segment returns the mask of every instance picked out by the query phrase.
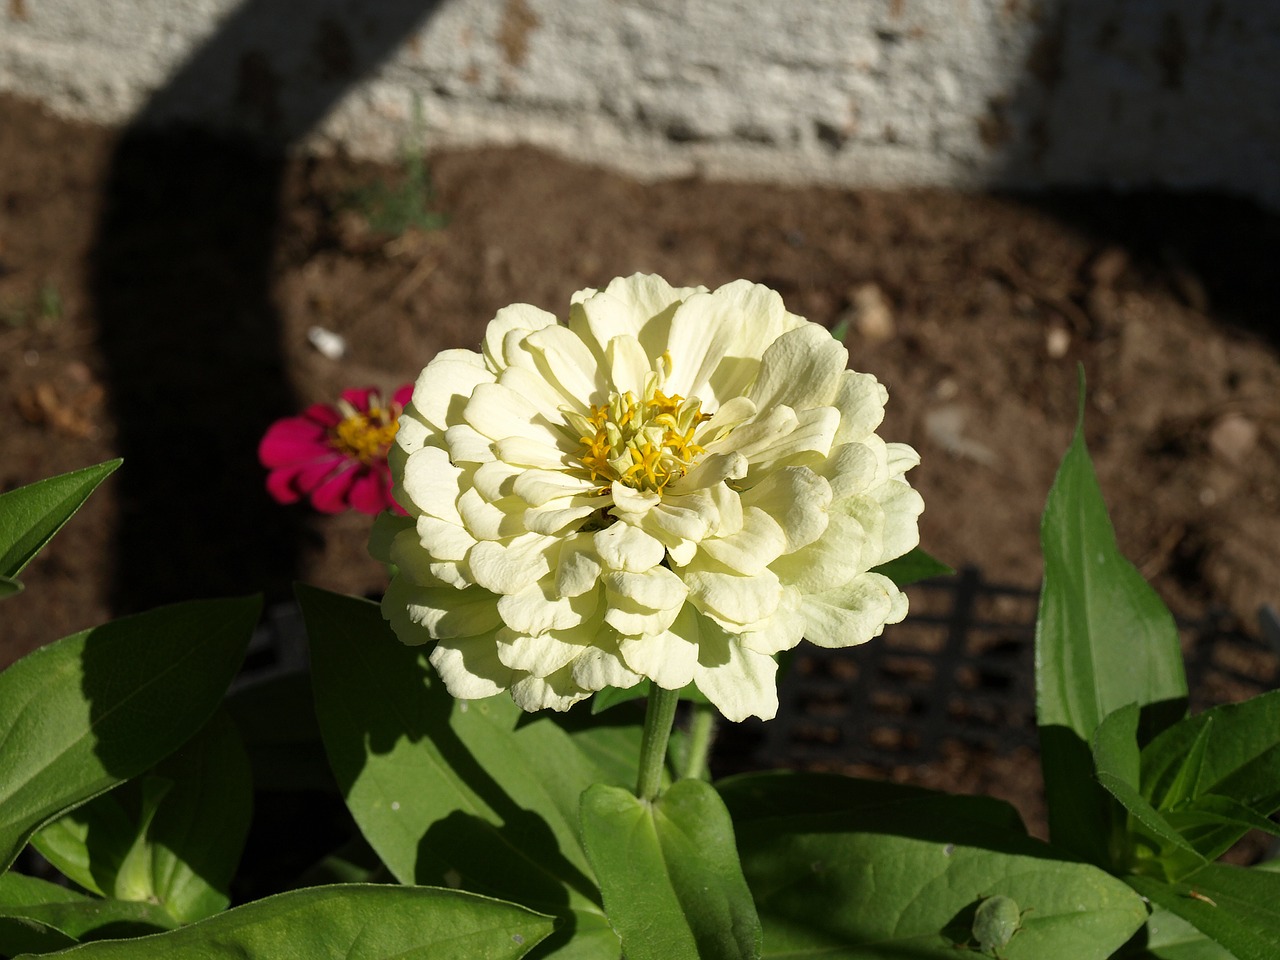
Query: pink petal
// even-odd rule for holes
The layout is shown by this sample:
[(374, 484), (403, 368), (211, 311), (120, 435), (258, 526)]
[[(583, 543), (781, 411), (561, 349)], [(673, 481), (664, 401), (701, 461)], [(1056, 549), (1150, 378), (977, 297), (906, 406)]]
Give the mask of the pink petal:
[(351, 487), (348, 499), (351, 506), (359, 512), (370, 515), (375, 515), (386, 509), (391, 501), (389, 483), (376, 469), (365, 469), (357, 471), (358, 475)]
[(366, 387), (344, 390), (341, 395), (341, 398), (350, 404), (357, 410), (363, 412), (368, 412), (370, 405), (370, 397), (378, 392), (376, 388)]
[(399, 405), (401, 409), (408, 404), (412, 397), (414, 386), (411, 382), (397, 389), (393, 397), (393, 402)]
[(303, 417), (326, 427), (332, 427), (343, 420), (342, 413), (333, 406), (324, 404), (315, 404), (308, 407), (304, 412)]
[(260, 442), (258, 452), (260, 462), (267, 467), (281, 466), (322, 455), (328, 448), (327, 429), (302, 418), (288, 418), (276, 422), (270, 426)]
[(344, 467), (330, 476), (311, 492), (311, 500), (314, 507), (322, 513), (339, 513), (349, 507), (346, 498), (360, 471), (349, 460)]

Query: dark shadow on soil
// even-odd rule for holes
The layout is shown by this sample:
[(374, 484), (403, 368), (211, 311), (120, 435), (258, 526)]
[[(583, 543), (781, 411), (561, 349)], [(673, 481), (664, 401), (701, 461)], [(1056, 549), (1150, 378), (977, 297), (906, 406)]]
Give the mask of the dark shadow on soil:
[[(92, 256), (92, 296), (98, 308), (100, 341), (121, 456), (118, 521), (112, 571), (111, 603), (118, 613), (199, 596), (266, 590), (269, 596), (284, 596), (296, 572), (304, 512), (283, 509), (267, 499), (256, 457), (257, 443), (270, 421), (297, 411), (282, 359), (279, 316), (269, 296), (286, 149), (313, 128), (352, 86), (375, 68), (438, 8), (442, 0), (389, 0), (364, 6), (315, 0), (287, 5), (251, 0), (236, 10), (151, 101), (119, 140), (112, 158)], [(234, 111), (242, 129), (218, 133)]]

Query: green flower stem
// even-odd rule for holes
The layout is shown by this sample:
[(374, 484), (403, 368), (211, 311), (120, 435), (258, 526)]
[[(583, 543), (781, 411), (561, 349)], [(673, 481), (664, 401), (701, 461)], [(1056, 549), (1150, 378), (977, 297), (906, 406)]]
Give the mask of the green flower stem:
[(695, 779), (702, 778), (706, 770), (707, 760), (715, 732), (717, 711), (710, 704), (693, 704), (689, 728), (688, 749), (683, 777)]
[(636, 793), (640, 799), (650, 801), (655, 800), (659, 792), (668, 743), (678, 701), (678, 690), (665, 690), (656, 684), (651, 684), (642, 737), (639, 771)]

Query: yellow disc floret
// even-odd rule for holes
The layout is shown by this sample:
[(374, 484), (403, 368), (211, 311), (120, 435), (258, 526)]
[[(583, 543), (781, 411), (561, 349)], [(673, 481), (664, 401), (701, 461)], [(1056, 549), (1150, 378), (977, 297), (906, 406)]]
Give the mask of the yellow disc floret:
[(660, 492), (670, 483), (686, 474), (691, 464), (705, 449), (693, 441), (697, 426), (711, 417), (701, 410), (701, 400), (665, 394), (662, 389), (671, 366), (671, 357), (665, 352), (646, 379), (643, 394), (639, 397), (632, 391), (610, 393), (605, 403), (593, 406), (587, 417), (564, 407), (562, 411), (582, 446), (579, 461), (588, 478), (606, 487), (616, 481), (636, 489)]
[(330, 446), (351, 458), (367, 464), (386, 456), (396, 434), (398, 426), (396, 413), (382, 406), (378, 397), (373, 396), (368, 411), (360, 411), (345, 400), (339, 401), (338, 407), (344, 418), (330, 429), (329, 440)]

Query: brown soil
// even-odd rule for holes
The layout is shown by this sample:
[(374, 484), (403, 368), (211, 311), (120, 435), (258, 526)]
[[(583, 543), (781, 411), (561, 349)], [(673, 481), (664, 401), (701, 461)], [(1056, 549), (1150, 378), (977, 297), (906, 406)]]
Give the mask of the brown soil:
[[(30, 104), (0, 100), (0, 490), (123, 454), (126, 463), (24, 574), (26, 592), (2, 606), (0, 666), (40, 644), (121, 613), (177, 599), (259, 590), (281, 599), (293, 578), (361, 594), (381, 589), (383, 572), (363, 551), (368, 521), (357, 514), (328, 518), (268, 501), (253, 451), (270, 421), (357, 384), (393, 387), (411, 379), (440, 348), (474, 345), (497, 308), (521, 300), (562, 313), (572, 291), (640, 270), (710, 287), (741, 276), (778, 288), (791, 310), (828, 326), (849, 318), (852, 365), (880, 377), (892, 394), (883, 436), (915, 445), (924, 461), (911, 478), (926, 497), (922, 545), (954, 566), (978, 565), (989, 580), (1033, 588), (1039, 579), (1038, 514), (1075, 420), (1077, 363), (1089, 374), (1087, 433), (1123, 548), (1177, 613), (1192, 618), (1220, 609), (1251, 630), (1259, 603), (1280, 600), (1280, 365), (1272, 319), (1280, 297), (1280, 218), (1230, 198), (1164, 195), (974, 196), (941, 191), (847, 191), (681, 181), (644, 184), (527, 149), (454, 152), (430, 160), (445, 229), (380, 235), (346, 198), (364, 185), (396, 182), (397, 172), (340, 159), (283, 161), (201, 135), (133, 137), (52, 119)], [(306, 339), (313, 324), (342, 334), (350, 347), (341, 362), (324, 358)]]

